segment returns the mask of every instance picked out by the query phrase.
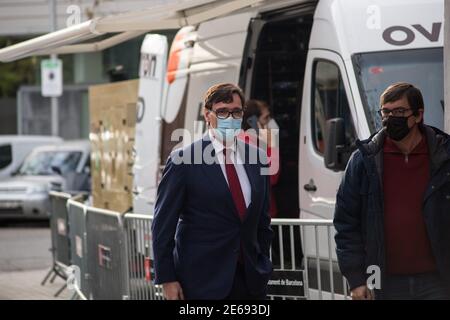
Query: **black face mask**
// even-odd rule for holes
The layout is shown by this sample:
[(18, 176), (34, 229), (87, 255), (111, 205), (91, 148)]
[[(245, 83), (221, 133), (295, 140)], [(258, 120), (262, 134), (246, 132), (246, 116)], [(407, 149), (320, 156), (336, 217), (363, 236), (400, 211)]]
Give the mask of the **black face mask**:
[(413, 115), (411, 115), (407, 117), (400, 117), (390, 116), (382, 121), (383, 126), (386, 127), (386, 130), (389, 137), (390, 138), (395, 141), (399, 141), (405, 138), (409, 133), (411, 129), (411, 128), (408, 127), (408, 118)]

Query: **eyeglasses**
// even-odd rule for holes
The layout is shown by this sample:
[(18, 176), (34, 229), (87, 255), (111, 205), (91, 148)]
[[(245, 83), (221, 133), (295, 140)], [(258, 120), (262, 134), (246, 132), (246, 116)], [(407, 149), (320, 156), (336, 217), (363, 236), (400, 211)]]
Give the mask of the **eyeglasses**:
[(225, 108), (222, 108), (215, 111), (213, 110), (210, 110), (215, 113), (218, 119), (225, 119), (229, 117), (230, 115), (231, 114), (234, 119), (241, 119), (243, 116), (244, 112), (242, 108), (240, 109), (237, 108), (230, 111), (229, 110)]
[(392, 109), (382, 108), (376, 112), (382, 117), (386, 117), (390, 115), (391, 114), (396, 117), (403, 117), (407, 111), (413, 110), (410, 108), (406, 108), (400, 107)]

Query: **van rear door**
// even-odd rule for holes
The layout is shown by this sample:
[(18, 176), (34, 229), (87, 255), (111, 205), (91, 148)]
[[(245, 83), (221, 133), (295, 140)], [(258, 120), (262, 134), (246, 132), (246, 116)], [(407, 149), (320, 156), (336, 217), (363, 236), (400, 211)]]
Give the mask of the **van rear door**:
[(139, 93), (137, 112), (134, 156), (135, 156), (133, 168), (133, 209), (135, 213), (152, 214), (152, 205), (156, 196), (157, 180), (157, 175), (159, 163), (159, 157), (161, 122), (161, 106), (163, 97), (164, 85), (164, 80), (166, 73), (166, 63), (168, 46), (166, 37), (158, 34), (149, 34), (144, 39), (141, 50)]
[(182, 129), (184, 126), (186, 102), (186, 94), (188, 85), (189, 73), (189, 67), (191, 62), (193, 49), (196, 38), (196, 31), (194, 26), (188, 26), (179, 30), (176, 35), (171, 46), (167, 68), (167, 73), (165, 77), (165, 88), (163, 105), (162, 110), (162, 127), (160, 164), (164, 165), (168, 156), (178, 142), (176, 129), (180, 130), (180, 135), (182, 135)]
[(185, 134), (183, 142), (187, 144), (201, 137), (205, 130), (205, 124), (202, 112), (203, 101), (203, 97), (208, 88), (217, 83), (228, 82), (237, 84), (239, 81), (239, 74), (250, 21), (256, 12), (245, 12), (238, 14), (222, 17), (200, 24), (197, 33), (197, 38), (194, 47), (191, 64), (189, 70), (189, 80), (184, 128), (188, 130)]

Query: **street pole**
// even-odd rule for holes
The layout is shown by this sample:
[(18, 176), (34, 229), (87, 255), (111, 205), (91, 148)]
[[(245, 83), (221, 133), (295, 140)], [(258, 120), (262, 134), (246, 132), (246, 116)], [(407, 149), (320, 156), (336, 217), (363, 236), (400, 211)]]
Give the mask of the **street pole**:
[(450, 5), (449, 1), (444, 1), (444, 53), (443, 57), (444, 63), (444, 129), (446, 133), (450, 133)]
[[(59, 132), (59, 117), (58, 113), (59, 109), (58, 102), (58, 97), (51, 97), (51, 131), (53, 136), (58, 136)], [(52, 32), (57, 30), (57, 21), (56, 0), (49, 0), (49, 9), (51, 25), (51, 30)], [(56, 60), (57, 59), (57, 55), (55, 54), (51, 54), (51, 58), (52, 60)]]

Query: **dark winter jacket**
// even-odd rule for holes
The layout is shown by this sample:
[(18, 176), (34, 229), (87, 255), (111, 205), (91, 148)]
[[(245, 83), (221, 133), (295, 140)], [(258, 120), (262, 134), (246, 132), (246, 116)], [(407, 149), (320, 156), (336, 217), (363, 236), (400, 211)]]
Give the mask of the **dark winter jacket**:
[[(384, 128), (365, 141), (357, 141), (358, 149), (353, 154), (347, 165), (343, 179), (338, 190), (334, 217), (336, 249), (339, 264), (341, 271), (348, 281), (351, 289), (365, 284), (368, 277), (367, 268), (372, 265), (379, 266), (381, 271), (381, 289), (376, 292), (382, 297), (383, 280), (385, 276), (385, 255), (383, 209), (383, 145), (386, 134)], [(423, 200), (423, 214), (430, 241), (439, 272), (450, 289), (450, 136), (436, 128), (423, 125), (422, 130), (425, 134), (428, 144), (430, 160), (430, 179)]]

